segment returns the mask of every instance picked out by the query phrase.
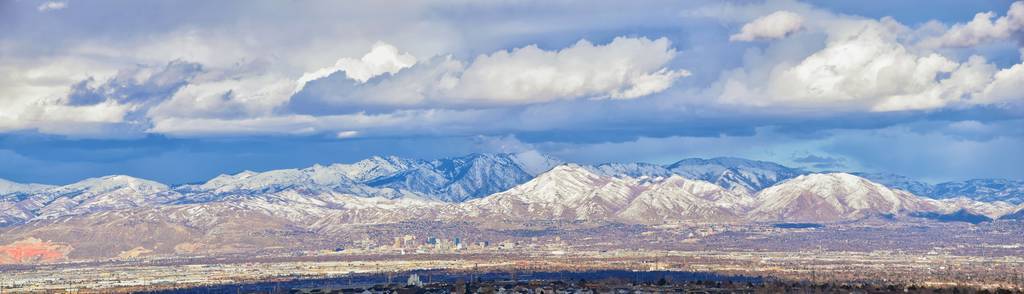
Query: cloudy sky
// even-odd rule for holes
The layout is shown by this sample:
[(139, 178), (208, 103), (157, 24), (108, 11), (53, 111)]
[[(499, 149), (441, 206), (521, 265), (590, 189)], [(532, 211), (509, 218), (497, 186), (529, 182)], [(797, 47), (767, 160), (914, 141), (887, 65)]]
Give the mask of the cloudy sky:
[(57, 184), (108, 174), (126, 174), (174, 184), (200, 181), (222, 173), (308, 166), (317, 163), (350, 162), (373, 155), (394, 155), (428, 159), (477, 152), (515, 152), (537, 150), (565, 160), (589, 163), (628, 161), (667, 163), (686, 157), (734, 156), (774, 161), (807, 169), (893, 172), (931, 181), (990, 177), (1024, 179), (1024, 2), (998, 1), (630, 1), (371, 1), (367, 3), (335, 1), (234, 1), (0, 0), (0, 179)]

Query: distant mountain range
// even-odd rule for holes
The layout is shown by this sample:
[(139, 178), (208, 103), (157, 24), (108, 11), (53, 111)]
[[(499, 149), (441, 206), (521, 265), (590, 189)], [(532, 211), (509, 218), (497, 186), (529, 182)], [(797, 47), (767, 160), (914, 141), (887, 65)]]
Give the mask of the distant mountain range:
[(984, 202), (1003, 201), (1015, 204), (1024, 203), (1024, 181), (1004, 179), (975, 179), (964, 181), (957, 181), (945, 182), (933, 185), (898, 175), (883, 173), (852, 173), (895, 189), (900, 189), (918, 195), (936, 199), (949, 199), (963, 197)]
[(713, 183), (727, 189), (734, 190), (744, 193), (754, 193), (782, 181), (807, 173), (799, 169), (789, 168), (775, 163), (736, 158), (721, 157), (723, 158), (703, 159), (697, 158), (685, 159), (665, 166), (643, 163), (615, 163), (599, 164), (591, 168), (604, 175), (619, 177), (665, 177), (675, 174), (685, 178), (701, 180)]
[(29, 238), (60, 241), (76, 248), (73, 254), (110, 257), (109, 252), (137, 252), (140, 247), (158, 254), (182, 254), (280, 246), (297, 240), (342, 233), (353, 226), (410, 223), (478, 224), (494, 227), (517, 223), (545, 222), (646, 224), (801, 222), (826, 223), (872, 220), (887, 221), (956, 221), (977, 223), (997, 220), (1018, 221), (1024, 213), (1020, 182), (1007, 180), (979, 180), (931, 185), (892, 175), (836, 173), (812, 173), (769, 162), (733, 158), (687, 159), (666, 165), (639, 163), (616, 163), (592, 165), (569, 164), (534, 152), (515, 154), (477, 154), (429, 161), (391, 157), (373, 157), (356, 163), (220, 175), (204, 183), (173, 186), (122, 175), (94, 178), (63, 186), (54, 186), (0, 182), (0, 245)]
[[(325, 195), (343, 195), (349, 198), (378, 198), (397, 201), (412, 200), (423, 202), (461, 203), (493, 195), (496, 199), (523, 192), (529, 186), (519, 186), (560, 165), (562, 161), (534, 152), (515, 154), (476, 154), (428, 161), (395, 157), (374, 157), (350, 164), (315, 165), (307, 168), (274, 170), (263, 172), (246, 171), (232, 175), (220, 175), (204, 183), (172, 187), (159, 183), (122, 175), (94, 178), (63, 186), (16, 183), (0, 179), (0, 225), (11, 225), (29, 221), (112, 210), (155, 206), (211, 203), (293, 193), (309, 198)], [(735, 205), (747, 205), (754, 196), (775, 193), (794, 198), (793, 191), (778, 191), (787, 186), (775, 187), (780, 183), (793, 180), (789, 186), (806, 181), (813, 173), (769, 162), (734, 158), (690, 158), (666, 165), (642, 163), (611, 163), (586, 166), (566, 165), (589, 173), (582, 178), (600, 177), (603, 184), (617, 183), (631, 191), (668, 189), (673, 183), (695, 180), (724, 190), (686, 200), (689, 205), (705, 206), (701, 216), (692, 218), (721, 219), (717, 214), (736, 215)], [(1024, 203), (1024, 182), (1000, 179), (981, 179), (933, 185), (898, 175), (875, 173), (851, 173), (860, 179), (907, 192), (896, 196), (916, 195), (934, 199), (945, 199), (970, 207), (966, 200), (1017, 205)], [(557, 192), (568, 200), (552, 204), (572, 205), (572, 201), (595, 202), (590, 205), (619, 204), (641, 194), (606, 198), (591, 190), (601, 187), (579, 187), (580, 190)], [(713, 213), (713, 206), (733, 209), (728, 213)], [(768, 213), (757, 209), (758, 219), (769, 220)], [(842, 181), (832, 179), (827, 186), (839, 188)], [(648, 207), (674, 207), (681, 204), (662, 203)], [(830, 211), (833, 216), (836, 208), (817, 207), (814, 211)], [(694, 196), (680, 190), (662, 193)], [(597, 198), (586, 200), (573, 198), (584, 194)], [(606, 215), (580, 215), (580, 218), (610, 217)], [(646, 205), (638, 203), (630, 212)], [(557, 189), (571, 189), (571, 185)], [(554, 170), (565, 173), (565, 168)]]

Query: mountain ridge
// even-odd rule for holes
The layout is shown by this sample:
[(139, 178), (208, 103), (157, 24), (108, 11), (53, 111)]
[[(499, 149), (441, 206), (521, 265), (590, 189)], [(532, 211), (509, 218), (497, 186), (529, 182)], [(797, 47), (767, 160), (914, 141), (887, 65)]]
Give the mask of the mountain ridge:
[[(261, 172), (245, 171), (231, 175), (223, 174), (202, 183), (171, 187), (157, 182), (120, 175), (93, 178), (62, 186), (34, 186), (40, 189), (0, 195), (0, 225), (13, 225), (37, 219), (47, 219), (61, 216), (145, 206), (199, 204), (226, 201), (237, 201), (263, 209), (273, 206), (293, 214), (301, 213), (273, 203), (304, 203), (312, 209), (331, 209), (347, 207), (361, 207), (375, 203), (390, 203), (407, 199), (412, 203), (464, 203), (513, 190), (551, 171), (585, 173), (608, 183), (619, 181), (622, 186), (637, 190), (628, 196), (630, 202), (653, 185), (667, 182), (690, 183), (682, 180), (699, 181), (728, 190), (730, 195), (746, 195), (743, 201), (750, 202), (765, 190), (800, 177), (817, 174), (769, 162), (730, 157), (703, 159), (689, 158), (665, 165), (642, 163), (609, 163), (593, 165), (563, 164), (559, 160), (534, 152), (525, 153), (477, 154), (433, 160), (406, 159), (393, 156), (376, 156), (348, 164), (314, 165), (306, 168), (273, 170)], [(1021, 201), (1008, 201), (997, 190), (996, 197), (982, 197), (985, 201), (965, 196), (942, 198), (928, 205), (944, 209), (941, 213), (953, 213), (948, 207), (953, 207), (995, 219)], [(709, 215), (727, 215), (716, 204), (695, 198), (679, 199), (657, 195), (645, 195), (650, 201), (663, 203), (638, 203), (628, 211), (637, 216), (641, 210), (658, 219), (667, 214), (666, 207), (702, 209)], [(890, 182), (886, 186), (903, 191), (924, 189), (911, 179), (894, 175), (884, 175)], [(623, 203), (597, 197), (589, 209), (596, 211), (627, 211)], [(992, 189), (978, 189), (973, 186), (950, 184), (944, 191), (992, 192)], [(1003, 189), (1012, 196), (1015, 182), (1011, 180), (998, 181)], [(727, 202), (734, 215), (746, 214), (746, 206), (739, 208)], [(631, 222), (644, 222), (636, 217), (624, 217)], [(614, 209), (600, 206), (612, 203), (617, 205)], [(987, 181), (974, 180), (976, 187)], [(618, 215), (607, 215), (614, 219), (623, 219)], [(694, 196), (680, 191), (673, 191), (681, 195)], [(872, 174), (852, 173), (858, 176)]]
[[(353, 181), (347, 174), (361, 175), (360, 170), (348, 174), (342, 166), (317, 166), (274, 173), (245, 172), (215, 177), (209, 187), (170, 187), (155, 182), (123, 176), (100, 177), (26, 196), (0, 198), (0, 245), (32, 238), (70, 245), (72, 258), (114, 258), (120, 253), (141, 247), (161, 255), (203, 255), (248, 252), (270, 248), (290, 248), (306, 242), (338, 242), (356, 232), (370, 235), (377, 226), (391, 230), (421, 230), (421, 226), (470, 227), (503, 231), (554, 226), (582, 228), (609, 225), (651, 226), (726, 225), (759, 225), (796, 222), (839, 224), (862, 221), (918, 224), (922, 222), (1019, 222), (1024, 205), (1015, 206), (1004, 202), (981, 202), (965, 198), (939, 200), (921, 197), (847, 173), (807, 174), (782, 181), (753, 195), (742, 189), (727, 189), (709, 181), (688, 178), (673, 173), (666, 176), (611, 176), (592, 166), (565, 163), (504, 191), (461, 202), (448, 202), (411, 192), (397, 197), (386, 193), (357, 195), (346, 190)], [(257, 181), (253, 191), (236, 180), (259, 179), (265, 173), (271, 180), (286, 179), (298, 182)], [(196, 196), (211, 188), (225, 192), (208, 199)], [(397, 189), (362, 186), (367, 189), (393, 190)]]

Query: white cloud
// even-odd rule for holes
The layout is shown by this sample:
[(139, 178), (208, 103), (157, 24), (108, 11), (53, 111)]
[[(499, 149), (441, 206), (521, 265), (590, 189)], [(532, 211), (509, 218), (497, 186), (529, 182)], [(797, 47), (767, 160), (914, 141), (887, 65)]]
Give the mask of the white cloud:
[[(792, 109), (827, 109), (889, 111), (932, 109), (950, 106), (1002, 103), (1022, 97), (1004, 94), (1016, 90), (1007, 87), (1013, 83), (989, 84), (995, 81), (1020, 79), (1009, 69), (1001, 70), (978, 55), (961, 62), (926, 49), (920, 49), (905, 43), (914, 39), (916, 32), (889, 18), (877, 20), (835, 15), (825, 17), (815, 17), (811, 30), (820, 31), (827, 36), (824, 47), (804, 57), (793, 60), (762, 60), (771, 56), (755, 54), (749, 57), (745, 66), (725, 73), (713, 89), (720, 102), (763, 107), (780, 107)], [(791, 52), (794, 46), (815, 46), (794, 40), (783, 44), (772, 44)]]
[(118, 70), (105, 63), (74, 57), (59, 57), (34, 60), (5, 59), (0, 61), (0, 128), (0, 132), (31, 129), (46, 133), (95, 135), (103, 125), (122, 122), (125, 114), (131, 110), (130, 106), (111, 101), (85, 106), (73, 106), (65, 105), (65, 99), (71, 91), (70, 86), (93, 76), (97, 80), (105, 80), (116, 77)]
[(227, 78), (216, 77), (205, 81), (210, 74), (198, 77), (199, 79), (180, 89), (169, 99), (149, 110), (147, 114), (150, 118), (175, 117), (236, 117), (268, 115), (276, 107), (287, 101), (295, 87), (295, 83), (289, 79), (268, 73), (255, 73)]
[(65, 9), (68, 6), (66, 2), (48, 1), (38, 6), (37, 9), (40, 12), (45, 12), (49, 11)]
[[(491, 124), (495, 117), (470, 110), (515, 110), (527, 104), (533, 117), (508, 123), (516, 127), (547, 131), (554, 126), (598, 120), (607, 113), (622, 110), (634, 115), (670, 105), (683, 109), (690, 106), (685, 97), (705, 87), (670, 89), (689, 73), (676, 65), (703, 69), (702, 76), (712, 79), (722, 65), (744, 64), (723, 74), (710, 94), (728, 107), (738, 104), (777, 108), (802, 108), (815, 111), (852, 110), (881, 111), (942, 108), (954, 105), (997, 104), (1020, 101), (1024, 64), (1002, 69), (981, 57), (963, 58), (946, 56), (932, 47), (912, 45), (923, 37), (944, 35), (947, 25), (928, 23), (930, 32), (906, 27), (894, 21), (835, 14), (798, 1), (771, 0), (754, 5), (719, 3), (720, 8), (695, 11), (689, 17), (716, 18), (720, 23), (697, 24), (694, 29), (718, 34), (687, 39), (687, 60), (676, 60), (679, 52), (667, 38), (621, 37), (599, 45), (583, 40), (558, 49), (536, 46), (502, 47), (536, 40), (549, 45), (574, 40), (565, 38), (651, 24), (648, 18), (678, 20), (679, 10), (661, 7), (664, 13), (653, 15), (650, 8), (620, 4), (581, 4), (592, 9), (575, 16), (524, 16), (483, 9), (501, 20), (431, 18), (436, 5), (404, 5), (384, 15), (376, 4), (363, 10), (308, 8), (351, 13), (345, 17), (309, 15), (317, 22), (278, 21), (260, 13), (206, 23), (201, 14), (196, 23), (129, 29), (115, 36), (68, 35), (58, 44), (32, 42), (28, 39), (0, 41), (0, 72), (0, 131), (31, 129), (66, 133), (85, 125), (125, 125), (173, 134), (231, 134), (231, 130), (262, 134), (321, 132), (327, 136), (352, 131), (364, 136), (442, 129), (465, 133), (508, 130)], [(174, 59), (202, 65), (204, 72), (158, 104), (145, 106), (116, 101), (81, 107), (66, 103), (70, 86), (92, 77), (100, 84), (118, 76), (121, 70), (142, 65), (162, 65)], [(969, 23), (953, 26), (947, 35), (983, 42), (1018, 32), (1022, 3), (1014, 3), (1005, 18), (989, 13)], [(296, 111), (290, 106), (298, 99), (321, 99), (324, 112)], [(673, 94), (642, 101), (589, 103), (586, 99), (632, 99), (668, 91)], [(725, 43), (722, 37), (733, 33), (731, 41), (776, 40), (752, 46)], [(630, 17), (593, 18), (611, 12), (629, 12)], [(309, 11), (284, 11), (288, 19)], [(147, 72), (139, 71), (133, 81), (145, 81)], [(695, 58), (716, 59), (706, 66)], [(586, 118), (574, 110), (589, 107)], [(658, 32), (641, 28), (639, 34)], [(739, 57), (733, 48), (747, 52)]]
[(1011, 4), (1006, 15), (992, 20), (995, 16), (995, 12), (989, 12), (977, 13), (970, 22), (957, 24), (940, 36), (928, 39), (924, 41), (925, 46), (967, 47), (990, 41), (1006, 39), (1024, 30), (1024, 2), (1017, 1)]
[[(434, 58), (407, 68), (391, 67), (397, 71), (394, 75), (369, 83), (351, 83), (345, 80), (327, 78), (308, 82), (304, 88), (316, 94), (298, 95), (301, 99), (313, 99), (319, 105), (350, 109), (354, 106), (392, 106), (409, 107), (438, 106), (478, 106), (517, 105), (586, 98), (631, 99), (663, 91), (672, 85), (675, 80), (689, 75), (688, 71), (670, 69), (666, 66), (677, 55), (666, 38), (656, 39), (618, 37), (607, 44), (597, 46), (583, 39), (572, 46), (556, 51), (543, 50), (534, 45), (482, 55), (467, 63), (448, 56)], [(309, 86), (317, 82), (317, 87)]]
[(490, 110), (459, 110), (428, 109), (424, 110), (407, 110), (376, 114), (359, 113), (339, 115), (296, 115), (292, 114), (257, 116), (250, 116), (239, 118), (205, 118), (167, 117), (155, 118), (148, 132), (183, 137), (267, 135), (304, 135), (325, 133), (337, 136), (347, 132), (357, 132), (356, 135), (373, 134), (377, 135), (412, 134), (419, 135), (437, 133), (456, 134), (461, 132), (471, 134), (483, 128), (488, 128), (488, 124), (502, 124), (500, 120), (488, 122), (498, 116), (498, 111)]
[(803, 25), (804, 19), (799, 14), (788, 11), (777, 11), (773, 13), (756, 19), (744, 25), (741, 29), (739, 33), (730, 36), (729, 41), (752, 41), (758, 39), (777, 39), (782, 38), (801, 29)]
[(985, 87), (981, 93), (975, 97), (977, 103), (997, 103), (1011, 101), (1024, 102), (1022, 98), (1024, 95), (1024, 62), (1005, 69), (1000, 70), (993, 75), (993, 81)]
[(336, 137), (340, 139), (354, 138), (360, 134), (360, 132), (356, 131), (348, 130), (346, 131), (341, 131), (336, 134)]
[(533, 45), (509, 51), (502, 51), (477, 57), (461, 76), (452, 94), (456, 98), (478, 102), (483, 101), (501, 104), (517, 104), (589, 97), (607, 97), (615, 99), (630, 99), (662, 91), (671, 86), (675, 79), (689, 75), (686, 70), (668, 70), (665, 65), (675, 57), (676, 52), (666, 38), (651, 40), (644, 38), (631, 38), (619, 37), (607, 44), (597, 46), (583, 39), (570, 47), (555, 51), (545, 51)]
[(298, 80), (298, 85), (294, 92), (299, 92), (310, 81), (326, 77), (336, 72), (343, 71), (347, 77), (353, 80), (361, 82), (365, 82), (371, 78), (386, 73), (394, 74), (400, 70), (413, 66), (417, 63), (417, 59), (408, 53), (399, 53), (398, 49), (394, 46), (383, 42), (377, 42), (370, 51), (359, 59), (347, 58), (339, 59), (333, 66), (306, 73)]

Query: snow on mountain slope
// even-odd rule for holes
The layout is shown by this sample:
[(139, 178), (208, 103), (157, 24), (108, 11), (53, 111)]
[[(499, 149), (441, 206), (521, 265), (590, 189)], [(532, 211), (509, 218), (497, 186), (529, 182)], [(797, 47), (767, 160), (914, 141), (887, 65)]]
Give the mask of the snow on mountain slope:
[(906, 191), (890, 189), (882, 185), (854, 175), (842, 173), (832, 173), (828, 174), (812, 174), (800, 176), (763, 190), (756, 195), (757, 206), (750, 212), (749, 217), (755, 220), (766, 221), (832, 222), (862, 219), (874, 216), (891, 216), (906, 215), (913, 212), (928, 211), (936, 211), (940, 209), (936, 204), (916, 196)]
[(302, 189), (317, 192), (340, 192), (358, 196), (394, 198), (410, 196), (424, 197), (453, 202), (460, 202), (468, 199), (477, 198), (505, 190), (530, 179), (537, 173), (545, 171), (559, 161), (533, 152), (515, 154), (479, 154), (428, 161), (376, 156), (351, 164), (334, 164), (327, 166), (315, 165), (308, 168), (274, 170), (260, 173), (244, 172), (234, 175), (221, 175), (201, 185), (188, 185), (177, 188), (180, 192), (188, 194), (191, 202), (215, 201), (220, 198), (241, 195), (254, 195), (290, 189)]
[(264, 195), (286, 190), (301, 190), (311, 194), (338, 192), (368, 197), (378, 197), (397, 198), (405, 195), (401, 192), (390, 189), (380, 189), (367, 186), (352, 180), (349, 175), (355, 174), (360, 175), (362, 170), (356, 171), (349, 165), (336, 164), (328, 166), (316, 165), (307, 168), (274, 170), (260, 173), (246, 171), (235, 175), (221, 175), (201, 185), (189, 185), (176, 188), (176, 190), (187, 195), (185, 202), (193, 203), (219, 201), (226, 199), (236, 199), (240, 197), (260, 197)]
[(642, 192), (629, 203), (617, 216), (621, 219), (636, 223), (658, 224), (662, 223), (677, 222), (681, 220), (693, 220), (707, 222), (732, 222), (740, 220), (753, 199), (747, 195), (739, 194), (708, 182), (697, 180), (688, 180), (676, 174), (662, 180), (650, 183), (647, 190)]
[(23, 195), (18, 199), (11, 199), (4, 205), (5, 209), (0, 212), (6, 215), (12, 221), (22, 221), (51, 218), (73, 214), (79, 214), (98, 211), (157, 205), (172, 202), (181, 198), (180, 194), (171, 190), (168, 186), (157, 182), (120, 175), (115, 175), (96, 178), (92, 178), (68, 185), (51, 188), (27, 195)]
[(1004, 201), (1009, 203), (1018, 204), (1024, 203), (1024, 181), (1003, 179), (976, 179), (959, 182), (946, 182), (935, 185), (933, 191), (928, 196), (938, 199), (944, 199), (960, 197), (964, 197), (980, 201), (990, 202), (995, 201)]
[(506, 190), (533, 178), (535, 172), (547, 170), (558, 161), (538, 154), (472, 154), (467, 156), (448, 158), (431, 161), (425, 165), (384, 177), (365, 182), (368, 186), (389, 188), (416, 192), (437, 199), (450, 202), (458, 202), (481, 197)]
[(1022, 204), (1017, 207), (1015, 211), (1001, 216), (1000, 217), (999, 219), (1003, 220), (1024, 221), (1024, 204)]
[[(50, 218), (62, 215), (148, 205), (171, 204), (193, 204), (232, 201), (244, 203), (270, 202), (337, 208), (359, 202), (354, 197), (391, 199), (408, 198), (414, 202), (434, 199), (454, 202), (481, 197), (505, 190), (533, 178), (534, 174), (546, 171), (559, 161), (535, 152), (516, 154), (480, 154), (429, 161), (404, 159), (396, 157), (374, 157), (350, 164), (315, 165), (307, 168), (274, 170), (263, 172), (246, 171), (232, 175), (220, 175), (202, 184), (184, 185), (170, 189), (164, 184), (123, 176), (111, 176), (86, 180), (66, 186), (50, 187), (34, 192), (19, 192), (0, 197), (0, 225), (15, 224), (38, 218)], [(333, 201), (327, 195), (341, 195), (351, 198), (344, 201)], [(25, 191), (25, 186), (11, 184), (5, 185)], [(376, 203), (385, 210), (387, 205)]]
[[(330, 221), (373, 223), (413, 219), (494, 219), (511, 221), (552, 219), (609, 221), (651, 224), (682, 221), (731, 222), (747, 218), (762, 221), (837, 221), (884, 215), (902, 215), (922, 211), (946, 214), (962, 210), (994, 219), (1017, 210), (1012, 204), (1001, 202), (980, 202), (966, 198), (943, 200), (922, 199), (903, 191), (894, 190), (850, 174), (814, 174), (797, 177), (764, 189), (755, 197), (748, 193), (805, 172), (771, 163), (733, 158), (688, 159), (666, 166), (642, 163), (612, 163), (589, 166), (566, 164), (550, 168), (559, 161), (534, 152), (515, 154), (478, 154), (427, 161), (387, 157), (374, 157), (351, 164), (316, 165), (306, 168), (258, 172), (246, 171), (232, 175), (220, 175), (202, 184), (181, 186), (171, 189), (160, 183), (124, 176), (111, 176), (85, 180), (74, 184), (0, 196), (0, 226), (19, 224), (27, 221), (124, 209), (173, 205), (228, 205), (237, 209), (256, 211), (292, 222), (327, 227)], [(944, 191), (981, 194), (1012, 190), (1014, 183), (974, 180), (973, 184), (949, 185)], [(890, 186), (914, 181), (889, 174)]]
[(630, 223), (656, 224), (689, 220), (714, 221), (734, 221), (746, 210), (751, 197), (733, 192), (707, 182), (687, 179), (675, 174), (667, 178), (637, 179), (629, 177), (613, 177), (597, 173), (590, 168), (572, 164), (564, 164), (528, 182), (507, 191), (467, 202), (462, 205), (463, 213), (473, 218), (482, 218), (502, 221), (553, 220), (620, 221)]
[(534, 150), (528, 151), (512, 154), (511, 155), (512, 160), (524, 171), (532, 176), (536, 176), (540, 174), (548, 171), (554, 167), (563, 163), (562, 161), (540, 153)]
[(595, 174), (580, 165), (567, 164), (556, 167), (550, 171), (512, 189), (483, 198), (469, 201), (461, 205), (470, 217), (487, 218), (504, 221), (515, 220), (566, 219), (575, 220), (597, 220), (611, 218), (619, 208), (624, 206), (638, 193), (635, 180), (608, 177)]
[(670, 171), (687, 178), (707, 181), (732, 190), (740, 189), (744, 192), (752, 194), (783, 181), (805, 173), (801, 170), (790, 168), (772, 162), (750, 160), (738, 158), (720, 157), (721, 158), (704, 159), (694, 158), (682, 160), (665, 167)]
[(417, 215), (409, 212), (411, 210), (443, 206), (444, 202), (428, 199), (418, 198), (413, 196), (396, 198), (354, 196), (350, 194), (329, 191), (312, 193), (297, 189), (288, 189), (253, 197), (247, 197), (212, 203), (226, 203), (244, 210), (257, 212), (288, 220), (296, 224), (312, 225), (338, 215), (360, 215), (347, 217), (344, 223), (337, 224), (361, 224), (395, 222), (411, 219)]
[(50, 185), (28, 183), (18, 183), (3, 179), (0, 179), (0, 195), (5, 195), (15, 193), (29, 193), (47, 189), (55, 187)]
[(997, 219), (1002, 216), (1013, 212), (1017, 210), (1018, 206), (1002, 201), (988, 202), (979, 201), (963, 197), (938, 200), (926, 199), (935, 202), (941, 208), (940, 212), (949, 214), (960, 210), (964, 210), (972, 214), (983, 215), (992, 219)]
[(664, 167), (659, 165), (647, 163), (637, 163), (607, 163), (591, 166), (590, 169), (599, 174), (612, 177), (630, 177), (634, 178), (651, 177), (670, 177), (673, 173)]
[(394, 156), (389, 156), (385, 157), (379, 156), (373, 156), (373, 157), (350, 164), (336, 164), (331, 166), (342, 171), (345, 176), (355, 182), (365, 182), (391, 175), (404, 171), (419, 168), (427, 168), (431, 165), (426, 161), (420, 160), (406, 159)]
[(893, 189), (897, 189), (904, 190), (919, 196), (930, 197), (930, 196), (934, 190), (934, 186), (930, 184), (912, 179), (904, 176), (890, 173), (873, 173), (857, 172), (851, 174), (865, 178)]
[(1016, 204), (1024, 203), (1024, 181), (1001, 179), (976, 179), (964, 181), (957, 181), (945, 182), (933, 185), (898, 175), (886, 173), (853, 173), (856, 175), (864, 177), (892, 188), (904, 190), (920, 196), (936, 199), (948, 199), (962, 197), (985, 202), (992, 202), (1001, 201)]

